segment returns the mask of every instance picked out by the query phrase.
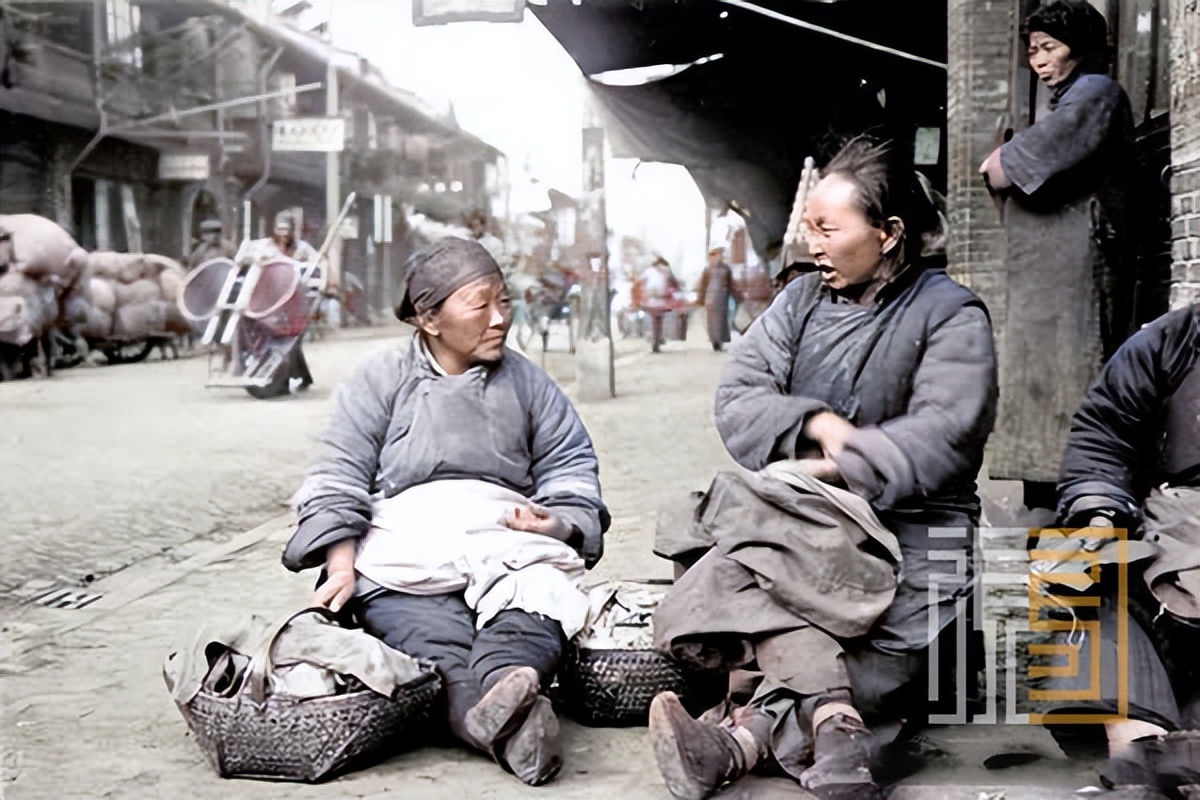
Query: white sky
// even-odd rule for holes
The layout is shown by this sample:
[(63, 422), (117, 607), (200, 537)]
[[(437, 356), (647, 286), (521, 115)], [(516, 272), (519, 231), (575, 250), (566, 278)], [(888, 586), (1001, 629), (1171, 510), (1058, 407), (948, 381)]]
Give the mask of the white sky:
[[(334, 43), (359, 53), (380, 68), (391, 82), (441, 106), (451, 101), (460, 126), (506, 152), (514, 188), (513, 207), (525, 210), (550, 206), (545, 191), (551, 187), (575, 196), (581, 189), (581, 130), (585, 110), (586, 82), (572, 59), (527, 9), (523, 24), (469, 22), (414, 28), (409, 0), (335, 0), (330, 3)], [(642, 163), (633, 179), (634, 160), (610, 159), (606, 174), (609, 226), (619, 235), (638, 235), (669, 260), (681, 276), (698, 276), (704, 261), (704, 202), (682, 166)], [(520, 176), (526, 170), (539, 181), (531, 185)]]

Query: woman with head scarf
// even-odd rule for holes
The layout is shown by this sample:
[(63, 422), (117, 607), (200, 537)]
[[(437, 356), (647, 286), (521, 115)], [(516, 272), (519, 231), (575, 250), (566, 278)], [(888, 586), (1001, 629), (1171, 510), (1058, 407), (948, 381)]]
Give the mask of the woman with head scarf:
[[(804, 211), (815, 271), (791, 281), (733, 350), (716, 392), (716, 425), (730, 454), (744, 467), (769, 477), (783, 471), (818, 479), (821, 496), (836, 500), (836, 508), (822, 504), (807, 519), (781, 522), (781, 535), (768, 543), (759, 522), (776, 514), (734, 513), (712, 549), (686, 571), (655, 614), (655, 642), (697, 666), (755, 669), (764, 676), (748, 701), (716, 726), (692, 719), (672, 694), (658, 695), (651, 708), (650, 728), (659, 767), (672, 794), (682, 800), (699, 800), (758, 765), (772, 762), (820, 798), (880, 798), (868, 765), (867, 724), (920, 715), (930, 643), (955, 617), (955, 608), (970, 595), (972, 535), (981, 511), (975, 481), (993, 419), (996, 388), (992, 333), (986, 309), (976, 295), (947, 277), (941, 252), (943, 218), (928, 186), (899, 148), (860, 137), (852, 141), (825, 167)], [(834, 549), (798, 552), (791, 563), (827, 589), (808, 594), (787, 577), (790, 542), (812, 538), (839, 509), (864, 506), (869, 529), (893, 533), (902, 561), (874, 615), (861, 614), (852, 620), (862, 634), (844, 635), (853, 626), (825, 624), (842, 616), (841, 589), (865, 601), (863, 560), (831, 560)], [(720, 498), (711, 493), (703, 512), (706, 529)], [(798, 502), (792, 489), (778, 489), (779, 501)]]
[[(1005, 319), (1000, 365), (1001, 397), (997, 430), (989, 460), (990, 477), (1025, 481), (1026, 507), (1054, 508), (1054, 487), (1071, 417), (1103, 360), (1109, 357), (1131, 331), (1135, 290), (1125, 202), (1133, 160), (1131, 104), (1121, 86), (1107, 75), (1107, 28), (1103, 17), (1087, 0), (1053, 0), (1030, 14), (1022, 29), (1031, 68), (1049, 91), (1049, 110), (990, 154), (979, 168), (987, 184), (1003, 201), (1008, 242)], [(1148, 295), (1136, 300), (1149, 320), (1166, 310), (1165, 299)]]
[(562, 766), (557, 721), (543, 690), (556, 668), (565, 641), (582, 627), (588, 601), (578, 587), (585, 570), (599, 559), (609, 518), (600, 495), (597, 462), (589, 436), (568, 400), (545, 373), (504, 345), (511, 321), (511, 302), (499, 266), (477, 241), (447, 238), (410, 259), (397, 316), (417, 326), (412, 338), (371, 355), (337, 391), (335, 409), (315, 462), (296, 497), (298, 524), (282, 558), (288, 569), (326, 568), (313, 602), (333, 609), (352, 608), (366, 630), (402, 652), (435, 662), (445, 682), (444, 712), (449, 734), (492, 757), (526, 783), (538, 785), (552, 778)]

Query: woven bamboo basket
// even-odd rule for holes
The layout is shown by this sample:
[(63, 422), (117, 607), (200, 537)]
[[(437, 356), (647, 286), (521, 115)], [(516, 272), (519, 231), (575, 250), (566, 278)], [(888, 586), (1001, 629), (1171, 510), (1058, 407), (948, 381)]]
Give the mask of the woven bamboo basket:
[(688, 669), (664, 653), (651, 649), (593, 649), (570, 646), (564, 656), (558, 677), (557, 703), (565, 715), (583, 724), (591, 726), (626, 726), (647, 725), (650, 703), (656, 695), (665, 691), (674, 691), (691, 713), (696, 714), (720, 702), (727, 691), (727, 675), (722, 672), (702, 672)]
[[(358, 687), (341, 694), (309, 698), (266, 693), (266, 676), (271, 670), (271, 646), (266, 647), (266, 658), (250, 667), (241, 690), (229, 698), (204, 689), (179, 708), (198, 744), (221, 777), (317, 782), (357, 764), (398, 752), (413, 733), (426, 726), (442, 681), (432, 665), (423, 663), (421, 676), (399, 688), (391, 699), (353, 681)], [(272, 636), (271, 644), (296, 614)]]

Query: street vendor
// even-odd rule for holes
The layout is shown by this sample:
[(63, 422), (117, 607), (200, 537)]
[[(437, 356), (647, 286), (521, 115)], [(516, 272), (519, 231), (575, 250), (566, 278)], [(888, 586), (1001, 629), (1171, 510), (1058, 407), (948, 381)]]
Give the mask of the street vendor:
[(511, 302), (498, 264), (478, 241), (447, 238), (414, 255), (408, 263), (397, 316), (418, 328), (412, 337), (372, 354), (336, 392), (335, 409), (314, 464), (295, 498), (298, 524), (282, 558), (292, 571), (324, 565), (324, 578), (313, 601), (332, 610), (351, 607), (367, 631), (407, 654), (433, 661), (445, 679), (443, 722), (456, 739), (489, 755), (528, 785), (549, 781), (562, 767), (557, 720), (545, 694), (567, 639), (581, 629), (588, 603), (579, 587), (585, 570), (600, 558), (609, 517), (600, 495), (597, 460), (588, 433), (567, 398), (544, 372), (504, 345), (511, 323)]
[[(1084, 590), (1095, 605), (1077, 600), (1048, 605), (1064, 625), (1076, 616), (1076, 631), (1059, 631), (1056, 644), (1070, 648), (1073, 673), (1039, 678), (1034, 684), (1048, 700), (1039, 704), (1042, 713), (1069, 717), (1063, 725), (1048, 717), (1049, 728), (1069, 755), (1086, 753), (1091, 744), (1106, 741), (1109, 758), (1100, 773), (1108, 786), (1149, 788), (1175, 797), (1179, 787), (1200, 782), (1200, 704), (1200, 508), (1200, 305), (1193, 304), (1164, 315), (1135, 334), (1107, 362), (1072, 420), (1059, 486), (1058, 523), (1068, 529), (1094, 528), (1089, 536), (1039, 540), (1031, 570), (1038, 579), (1030, 584), (1051, 591), (1059, 581), (1053, 574), (1076, 563), (1078, 570), (1091, 570), (1089, 562), (1071, 562), (1050, 553), (1053, 545), (1087, 546), (1101, 565), (1099, 582)], [(1122, 551), (1113, 538), (1120, 530), (1126, 539), (1127, 588), (1122, 589), (1114, 565)], [(1193, 730), (1192, 739), (1168, 738), (1168, 731)], [(1083, 725), (1072, 714), (1107, 720)], [(1100, 640), (1094, 644), (1078, 633), (1085, 630)], [(1119, 615), (1126, 614), (1124, 636)]]
[[(921, 714), (929, 645), (954, 620), (956, 604), (970, 595), (972, 534), (981, 510), (975, 482), (993, 419), (996, 396), (995, 357), (988, 313), (977, 296), (948, 277), (943, 253), (944, 223), (931, 189), (901, 148), (859, 136), (830, 161), (808, 199), (804, 219), (816, 270), (792, 281), (733, 349), (716, 391), (715, 422), (729, 453), (754, 476), (780, 469), (805, 477), (817, 505), (806, 523), (796, 519), (769, 542), (758, 522), (776, 513), (765, 506), (727, 515), (728, 534), (686, 571), (664, 599), (654, 620), (656, 643), (696, 666), (753, 669), (764, 676), (747, 704), (734, 707), (719, 725), (692, 719), (671, 692), (654, 698), (649, 727), (658, 765), (672, 794), (682, 800), (698, 800), (770, 761), (819, 798), (881, 798), (868, 765), (868, 724)], [(878, 614), (851, 619), (863, 634), (849, 637), (830, 632), (819, 620), (855, 611), (852, 603), (840, 608), (833, 592), (820, 592), (805, 614), (777, 599), (784, 592), (804, 594), (806, 582), (787, 577), (788, 565), (816, 574), (810, 583), (852, 588), (866, 582), (858, 567), (878, 558), (853, 550), (855, 561), (813, 565), (831, 554), (822, 550), (788, 551), (810, 528), (865, 500), (868, 507), (848, 535), (874, 529), (878, 541), (899, 542), (899, 578), (887, 571)], [(776, 496), (793, 503), (797, 493), (786, 487)], [(709, 494), (705, 523), (720, 499)], [(741, 560), (755, 551), (753, 571)]]
[[(243, 263), (248, 259), (266, 263), (284, 257), (299, 262), (311, 262), (317, 259), (319, 254), (308, 242), (297, 237), (295, 220), (290, 213), (282, 212), (276, 216), (271, 236), (258, 239), (244, 241), (233, 260)], [(303, 335), (297, 339), (288, 352), (286, 366), (288, 373), (287, 391), (305, 391), (313, 385), (314, 380), (303, 351)]]

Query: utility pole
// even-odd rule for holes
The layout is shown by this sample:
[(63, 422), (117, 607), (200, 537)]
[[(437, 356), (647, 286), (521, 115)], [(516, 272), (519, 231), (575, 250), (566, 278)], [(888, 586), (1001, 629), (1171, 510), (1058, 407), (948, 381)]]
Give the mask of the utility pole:
[[(338, 216), (341, 203), (340, 194), (339, 152), (326, 152), (326, 226), (333, 225)], [(331, 53), (327, 64), (326, 85), (326, 116), (330, 118), (339, 117), (338, 78), (334, 58)], [(341, 264), (342, 250), (340, 232), (331, 232), (336, 237), (327, 255), (328, 267), (327, 285), (333, 290), (341, 286)]]
[(576, 349), (576, 373), (579, 399), (587, 401), (615, 398), (615, 374), (610, 319), (610, 307), (604, 175), (605, 163), (605, 132), (585, 111), (585, 121), (582, 133), (583, 193), (577, 216), (576, 248), (581, 268), (581, 292), (578, 310)]

